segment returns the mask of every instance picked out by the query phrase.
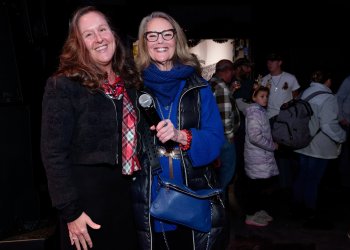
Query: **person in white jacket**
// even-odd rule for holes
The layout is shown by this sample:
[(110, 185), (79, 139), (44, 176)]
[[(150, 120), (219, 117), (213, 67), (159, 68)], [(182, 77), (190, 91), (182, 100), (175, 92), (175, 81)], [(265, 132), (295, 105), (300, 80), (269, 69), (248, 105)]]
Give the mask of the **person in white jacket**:
[[(261, 79), (261, 85), (271, 88), (270, 89), (267, 111), (267, 115), (269, 119), (279, 114), (281, 105), (291, 100), (299, 94), (300, 85), (295, 75), (285, 71), (283, 67), (285, 60), (280, 53), (272, 53), (267, 56), (267, 66), (269, 73)], [(295, 168), (293, 162), (295, 161), (294, 156), (288, 148), (281, 146), (275, 153), (275, 157), (279, 171), (279, 184), (280, 192), (287, 194), (289, 194), (293, 184), (294, 176), (294, 170)]]
[(309, 125), (311, 133), (315, 135), (309, 145), (301, 149), (295, 150), (299, 155), (299, 162), (300, 168), (293, 186), (293, 193), (294, 201), (296, 206), (303, 209), (312, 220), (316, 219), (316, 213), (318, 193), (318, 187), (327, 167), (329, 160), (337, 158), (339, 156), (341, 148), (341, 143), (345, 141), (346, 137), (346, 133), (339, 124), (337, 98), (332, 92), (330, 88), (332, 82), (330, 73), (318, 70), (313, 73), (311, 77), (312, 81), (309, 88), (304, 91), (301, 97), (302, 99), (317, 91), (325, 91), (326, 93), (320, 94), (309, 100), (314, 114), (311, 118)]

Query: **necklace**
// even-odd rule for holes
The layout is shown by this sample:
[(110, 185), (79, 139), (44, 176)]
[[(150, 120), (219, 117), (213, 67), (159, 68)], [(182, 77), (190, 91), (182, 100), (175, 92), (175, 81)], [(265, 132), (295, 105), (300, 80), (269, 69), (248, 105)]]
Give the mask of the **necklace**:
[[(174, 148), (174, 143), (171, 141), (167, 141), (164, 145), (165, 151), (165, 155), (164, 153), (161, 155), (169, 157), (168, 158), (169, 170), (169, 176), (172, 180), (174, 177), (173, 158), (172, 155)], [(156, 101), (159, 108), (159, 110), (163, 120), (165, 119), (164, 116), (161, 105), (160, 104), (157, 98), (155, 98)], [(169, 120), (171, 115), (173, 102), (170, 105), (167, 119)], [(167, 109), (166, 107), (165, 109)]]
[[(166, 119), (164, 117), (164, 116), (161, 106), (157, 98), (155, 98), (156, 101), (159, 108), (160, 113), (162, 117), (162, 120)], [(167, 119), (169, 120), (171, 115), (173, 102), (170, 104), (169, 111)], [(169, 108), (165, 108), (166, 110)]]
[(274, 91), (277, 92), (279, 84), (282, 78), (283, 74), (283, 71), (280, 75), (279, 80), (278, 78), (277, 84), (274, 80), (272, 75), (270, 78), (270, 79), (274, 86)]
[(109, 83), (108, 78), (103, 82), (102, 87), (106, 95), (112, 98), (113, 99), (121, 100), (122, 96), (123, 98), (124, 88), (124, 84), (120, 76), (119, 75), (115, 75), (115, 78), (113, 82), (110, 82)]

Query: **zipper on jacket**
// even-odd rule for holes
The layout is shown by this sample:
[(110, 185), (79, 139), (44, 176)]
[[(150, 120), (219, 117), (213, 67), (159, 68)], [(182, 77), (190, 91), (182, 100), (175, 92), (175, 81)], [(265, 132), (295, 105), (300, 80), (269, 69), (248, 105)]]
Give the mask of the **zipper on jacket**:
[[(204, 87), (207, 85), (203, 84), (198, 86), (192, 87), (188, 89), (182, 93), (179, 99), (178, 112), (178, 118), (179, 116), (178, 123), (178, 129), (181, 129), (180, 125), (181, 123), (181, 104), (183, 96), (188, 92), (194, 89)], [(186, 186), (188, 185), (188, 178), (187, 171), (185, 165), (186, 165), (184, 159), (183, 151), (181, 149), (180, 152), (182, 164), (182, 168), (184, 172), (184, 178)], [(193, 250), (197, 249), (196, 248), (195, 234), (194, 230), (190, 230), (192, 231), (192, 242)], [(200, 118), (197, 125), (198, 127), (200, 123)]]
[[(118, 133), (118, 118), (117, 109), (115, 104), (112, 98), (108, 96), (105, 92), (99, 89), (97, 89), (97, 91), (104, 95), (108, 100), (110, 100), (113, 105), (115, 113), (115, 117), (117, 128), (117, 135)], [(117, 140), (116, 147), (116, 159), (115, 161), (117, 165), (118, 163), (118, 142)], [(120, 139), (118, 136), (118, 140)]]
[[(134, 103), (134, 107), (137, 113), (137, 121), (136, 128), (137, 128), (140, 122), (141, 116), (141, 112), (138, 106), (138, 101), (139, 95), (137, 90), (136, 93), (136, 103)], [(139, 155), (142, 150), (141, 139), (142, 138), (140, 133), (138, 129), (136, 129), (136, 131), (138, 138), (138, 142), (140, 146), (141, 147), (136, 147), (138, 148), (137, 155)]]
[[(180, 126), (181, 122), (181, 105), (180, 105), (182, 101), (183, 96), (188, 92), (194, 89), (199, 88), (207, 86), (203, 84), (198, 86), (192, 87), (184, 91), (181, 95), (179, 99), (178, 112), (178, 122), (177, 126), (180, 131), (181, 128)], [(185, 181), (186, 187), (188, 184), (188, 180), (187, 171), (185, 165), (184, 158), (182, 150), (180, 150), (180, 152), (182, 163), (183, 168), (184, 172)], [(199, 127), (200, 122), (200, 118), (197, 125)]]

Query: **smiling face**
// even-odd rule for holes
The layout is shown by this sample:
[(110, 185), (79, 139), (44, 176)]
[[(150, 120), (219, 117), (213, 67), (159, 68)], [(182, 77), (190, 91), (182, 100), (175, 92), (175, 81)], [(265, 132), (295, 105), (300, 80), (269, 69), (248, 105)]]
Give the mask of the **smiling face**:
[(111, 61), (116, 49), (116, 45), (114, 36), (105, 18), (98, 13), (94, 12), (89, 12), (81, 17), (78, 24), (81, 35), (84, 43), (91, 56), (92, 60), (96, 62), (100, 68), (104, 69), (108, 72), (111, 68)]
[[(175, 53), (176, 43), (175, 34), (173, 38), (169, 40), (165, 40), (162, 34), (158, 34), (158, 40), (151, 42), (146, 39), (148, 52), (151, 58), (156, 64), (161, 71), (170, 70), (173, 66), (172, 59)], [(168, 21), (163, 18), (154, 18), (147, 23), (146, 32), (155, 32), (159, 33), (167, 30), (171, 30), (174, 28)]]

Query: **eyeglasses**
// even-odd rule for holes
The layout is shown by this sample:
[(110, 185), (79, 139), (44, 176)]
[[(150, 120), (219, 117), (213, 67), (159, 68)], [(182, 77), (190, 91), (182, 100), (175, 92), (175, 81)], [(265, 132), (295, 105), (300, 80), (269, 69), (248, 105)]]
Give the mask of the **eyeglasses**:
[(160, 32), (152, 31), (146, 32), (145, 31), (144, 36), (148, 42), (154, 42), (158, 40), (160, 33), (162, 36), (162, 37), (165, 41), (169, 41), (169, 40), (173, 39), (174, 35), (176, 34), (176, 30), (174, 29), (167, 29), (169, 30), (164, 30)]

